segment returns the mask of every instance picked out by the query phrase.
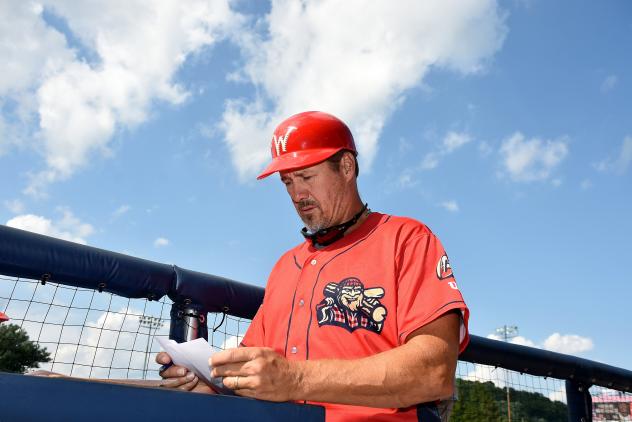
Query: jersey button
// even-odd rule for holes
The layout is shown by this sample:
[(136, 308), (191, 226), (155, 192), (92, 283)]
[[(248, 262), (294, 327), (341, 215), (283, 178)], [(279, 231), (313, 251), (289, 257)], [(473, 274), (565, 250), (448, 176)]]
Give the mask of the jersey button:
[(291, 349), (291, 353), (294, 354), (296, 354), (298, 350), (296, 346), (293, 346)]
[(317, 260), (316, 259), (312, 259), (314, 260), (311, 260), (311, 265), (313, 265), (313, 266), (317, 264)]
[(302, 298), (299, 302), (299, 306), (301, 307), (304, 306), (304, 302), (305, 303), (303, 299)]

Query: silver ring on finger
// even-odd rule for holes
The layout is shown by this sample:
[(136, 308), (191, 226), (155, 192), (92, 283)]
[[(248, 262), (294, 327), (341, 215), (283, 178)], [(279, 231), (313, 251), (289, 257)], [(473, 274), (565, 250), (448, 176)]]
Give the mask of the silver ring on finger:
[(240, 376), (236, 376), (235, 390), (239, 389), (239, 380)]

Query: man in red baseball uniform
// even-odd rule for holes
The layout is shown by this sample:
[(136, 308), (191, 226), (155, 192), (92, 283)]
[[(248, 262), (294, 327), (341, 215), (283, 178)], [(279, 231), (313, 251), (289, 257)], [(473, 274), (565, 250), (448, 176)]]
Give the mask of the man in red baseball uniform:
[[(457, 357), (468, 343), (467, 321), (469, 312), (457, 287), (448, 258), (439, 240), (425, 225), (412, 219), (373, 212), (361, 201), (356, 182), (358, 171), (356, 148), (349, 128), (336, 117), (320, 112), (306, 112), (290, 117), (278, 126), (272, 138), (272, 162), (258, 178), (264, 178), (278, 171), (296, 210), (304, 223), (305, 241), (281, 256), (270, 274), (263, 302), (239, 348), (222, 351), (212, 357), (213, 376), (223, 376), (225, 384), (239, 395), (274, 401), (297, 401), (325, 405), (327, 421), (356, 421), (365, 420), (398, 421), (439, 420), (437, 401), (452, 395)], [(177, 376), (178, 366), (162, 373), (174, 387), (203, 389), (194, 377)], [(161, 353), (157, 361), (168, 364), (168, 357)]]

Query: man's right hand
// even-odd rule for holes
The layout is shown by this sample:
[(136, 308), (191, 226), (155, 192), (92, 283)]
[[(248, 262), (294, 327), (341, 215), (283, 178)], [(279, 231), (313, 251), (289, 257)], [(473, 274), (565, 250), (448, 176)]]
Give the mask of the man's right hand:
[[(205, 384), (199, 381), (198, 377), (194, 373), (189, 371), (187, 368), (175, 365), (171, 365), (158, 373), (164, 379), (159, 386), (166, 388), (173, 388), (186, 391), (191, 391), (203, 393), (214, 394), (213, 390)], [(156, 362), (162, 365), (168, 365), (172, 363), (171, 357), (166, 352), (160, 352), (156, 357)]]

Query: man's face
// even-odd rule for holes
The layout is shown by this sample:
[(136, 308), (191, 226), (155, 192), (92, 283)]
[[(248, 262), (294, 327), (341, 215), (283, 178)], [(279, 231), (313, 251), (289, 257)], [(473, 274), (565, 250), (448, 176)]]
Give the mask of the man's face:
[(345, 197), (345, 180), (341, 172), (333, 170), (329, 162), (323, 162), (313, 166), (299, 170), (287, 172), (280, 172), (281, 180), (285, 185), (299, 216), (310, 231), (314, 232), (344, 222), (339, 220), (344, 217), (345, 208), (349, 199)]

